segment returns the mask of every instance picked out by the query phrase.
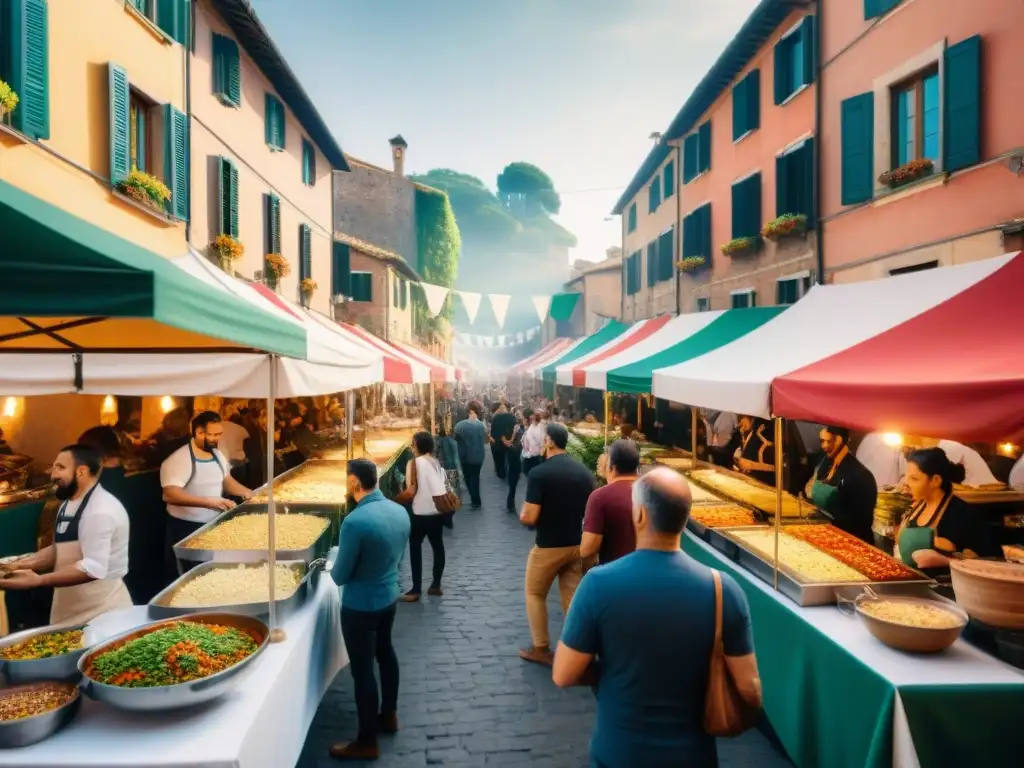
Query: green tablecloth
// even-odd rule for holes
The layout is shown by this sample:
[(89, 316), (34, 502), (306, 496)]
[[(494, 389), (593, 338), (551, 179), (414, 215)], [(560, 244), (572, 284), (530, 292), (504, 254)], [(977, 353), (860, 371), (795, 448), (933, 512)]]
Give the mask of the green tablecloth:
[[(766, 714), (785, 749), (798, 768), (874, 768), (915, 763), (924, 768), (1015, 765), (1021, 762), (1017, 740), (1024, 711), (1024, 674), (987, 655), (962, 640), (944, 653), (934, 656), (905, 654), (880, 644), (856, 619), (843, 616), (833, 607), (801, 608), (688, 532), (684, 535), (684, 550), (699, 561), (733, 575), (742, 586), (750, 604), (756, 652), (763, 684)], [(912, 742), (901, 735), (909, 730)]]

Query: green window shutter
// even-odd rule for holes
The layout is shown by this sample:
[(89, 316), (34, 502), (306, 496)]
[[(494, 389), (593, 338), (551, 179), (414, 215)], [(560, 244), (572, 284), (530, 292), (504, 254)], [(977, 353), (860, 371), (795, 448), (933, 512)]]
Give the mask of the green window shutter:
[(351, 267), (350, 250), (348, 245), (334, 240), (332, 244), (332, 287), (331, 292), (333, 296), (351, 296)]
[(733, 137), (734, 141), (738, 139), (749, 130), (748, 126), (749, 118), (749, 104), (746, 93), (748, 86), (748, 79), (744, 78), (733, 87), (732, 94), (733, 122)]
[(404, 311), (408, 305), (409, 285), (406, 280), (402, 279), (400, 287), (400, 308)]
[(237, 167), (233, 163), (229, 163), (230, 193), (228, 199), (228, 220), (229, 232), (233, 237), (238, 238), (240, 233), (239, 224), (239, 176)]
[(189, 212), (189, 148), (188, 119), (186, 115), (168, 103), (164, 108), (164, 175), (172, 194), (171, 199), (168, 204), (168, 211), (176, 218), (187, 221)]
[(637, 207), (635, 202), (630, 207), (628, 213), (627, 231), (630, 233), (636, 230), (637, 224)]
[(283, 150), (285, 146), (285, 112), (283, 103), (274, 95), (267, 93), (265, 98), (266, 142), (270, 147), (276, 150)]
[(302, 145), (303, 149), (303, 183), (310, 186), (315, 186), (316, 174), (315, 147), (308, 141), (303, 139)]
[(364, 272), (351, 273), (351, 286), (352, 298), (354, 301), (367, 302), (372, 302), (372, 274)]
[(6, 31), (0, 39), (0, 70), (19, 97), (19, 103), (10, 117), (13, 128), (35, 139), (48, 139), (50, 126), (49, 113), (49, 76), (48, 9), (46, 0), (8, 0), (0, 3), (0, 10), (5, 16), (0, 25)]
[(817, 63), (816, 52), (817, 48), (816, 15), (806, 15), (803, 20), (799, 33), (803, 43), (803, 62), (802, 83), (807, 86), (815, 81)]
[(781, 155), (776, 158), (776, 216), (795, 212), (790, 209), (789, 167), (792, 153), (787, 155)]
[(632, 254), (631, 256), (626, 257), (623, 264), (624, 278), (624, 289), (626, 295), (632, 295), (633, 292), (632, 287), (632, 270), (631, 266), (632, 260)]
[(305, 224), (300, 224), (299, 229), (299, 281), (312, 277), (311, 234), (311, 228)]
[(695, 255), (693, 250), (694, 244), (693, 224), (694, 218), (692, 213), (683, 218), (682, 227), (682, 256), (687, 257)]
[(711, 121), (709, 120), (700, 126), (698, 133), (698, 148), (699, 152), (698, 163), (698, 172), (704, 172), (710, 170), (711, 166)]
[(760, 69), (755, 69), (749, 73), (746, 79), (747, 84), (745, 94), (747, 104), (748, 130), (757, 130), (760, 126)]
[(649, 213), (655, 212), (660, 205), (661, 201), (660, 176), (655, 176), (654, 180), (649, 186)]
[(190, 0), (152, 0), (156, 7), (156, 23), (165, 33), (177, 42), (185, 46), (188, 42), (190, 29)]
[(110, 175), (111, 183), (115, 185), (126, 178), (131, 170), (130, 165), (130, 134), (129, 121), (130, 93), (128, 77), (125, 69), (111, 62), (108, 66), (109, 94), (109, 129)]
[(709, 202), (700, 209), (701, 246), (702, 248), (701, 254), (710, 261), (712, 254), (712, 221), (711, 216), (712, 210), (711, 205)]
[(813, 229), (815, 225), (816, 215), (815, 182), (815, 169), (814, 138), (812, 137), (806, 140), (800, 153), (800, 162), (798, 167), (800, 188), (803, 194), (803, 202), (798, 212), (806, 214), (808, 218), (807, 229)]
[(674, 195), (675, 191), (675, 176), (674, 161), (669, 161), (666, 165), (663, 172), (663, 198), (666, 200)]
[(218, 159), (218, 196), (220, 207), (219, 232), (237, 238), (239, 234), (238, 179), (237, 167), (230, 161), (222, 157)]
[(865, 20), (881, 16), (899, 4), (900, 0), (864, 0), (864, 16)]
[(281, 254), (281, 219), (280, 200), (277, 196), (270, 194), (265, 194), (266, 229), (265, 236), (267, 254), (276, 253)]
[[(392, 291), (392, 306), (397, 308), (399, 304), (399, 291), (398, 282), (397, 278), (392, 277), (391, 283)], [(390, 271), (386, 274), (390, 275)]]
[(732, 238), (755, 237), (760, 235), (761, 221), (761, 174), (758, 173), (733, 185), (732, 190)]
[(974, 36), (948, 48), (945, 53), (944, 72), (944, 156), (943, 171), (953, 171), (977, 164), (981, 158), (981, 36)]
[(656, 282), (658, 268), (657, 261), (658, 254), (657, 251), (657, 239), (647, 245), (647, 278), (646, 283), (649, 288), (654, 286)]
[(788, 52), (788, 38), (779, 41), (774, 48), (774, 71), (773, 75), (774, 97), (774, 103), (778, 105), (782, 104), (790, 94), (789, 83), (791, 79), (790, 74), (790, 59)]
[(230, 38), (213, 33), (213, 92), (224, 105), (237, 107), (241, 106), (241, 86), (240, 55), (237, 42)]
[(696, 132), (684, 138), (684, 164), (683, 183), (689, 183), (698, 173), (699, 157), (698, 136)]
[(874, 97), (872, 91), (844, 100), (841, 105), (841, 201), (844, 206), (863, 202), (872, 198), (874, 182), (873, 155)]
[(659, 265), (658, 276), (658, 282), (672, 279), (674, 272), (674, 226), (660, 236), (658, 242), (658, 261)]

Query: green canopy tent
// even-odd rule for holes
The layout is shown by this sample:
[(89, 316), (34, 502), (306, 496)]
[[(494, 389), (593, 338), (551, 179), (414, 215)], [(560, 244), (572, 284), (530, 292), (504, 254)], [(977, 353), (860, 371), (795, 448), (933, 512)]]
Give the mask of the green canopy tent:
[(557, 370), (558, 366), (573, 362), (591, 353), (614, 340), (627, 330), (630, 326), (615, 320), (610, 320), (598, 331), (576, 344), (561, 356), (547, 364), (540, 372), (546, 397), (553, 398), (557, 379)]

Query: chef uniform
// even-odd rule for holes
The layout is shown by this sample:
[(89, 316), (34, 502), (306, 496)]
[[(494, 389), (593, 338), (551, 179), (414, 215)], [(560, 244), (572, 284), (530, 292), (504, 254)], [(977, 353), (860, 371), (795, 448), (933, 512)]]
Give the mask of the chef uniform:
[(123, 580), (128, 570), (129, 521), (127, 513), (121, 502), (97, 482), (80, 500), (65, 500), (59, 509), (55, 524), (54, 546), (55, 552), (54, 571), (74, 565), (94, 579), (86, 583), (54, 589), (50, 618), (51, 624), (70, 625), (84, 623), (107, 611), (131, 607), (133, 603)]
[[(187, 444), (175, 451), (162, 464), (160, 470), (161, 488), (175, 486), (181, 488), (190, 495), (202, 498), (221, 498), (224, 492), (224, 482), (230, 471), (227, 461), (217, 449), (211, 451), (213, 458), (201, 459), (196, 456), (193, 441), (189, 440)], [(220, 515), (219, 510), (202, 507), (187, 507), (167, 503), (167, 513), (165, 569), (169, 577), (177, 577), (178, 565), (172, 547)]]
[[(767, 436), (768, 424), (755, 421), (754, 428), (743, 437), (739, 451), (739, 457), (753, 462), (771, 465), (775, 465), (775, 453), (773, 441)], [(775, 470), (752, 470), (744, 474), (769, 486), (775, 486)]]

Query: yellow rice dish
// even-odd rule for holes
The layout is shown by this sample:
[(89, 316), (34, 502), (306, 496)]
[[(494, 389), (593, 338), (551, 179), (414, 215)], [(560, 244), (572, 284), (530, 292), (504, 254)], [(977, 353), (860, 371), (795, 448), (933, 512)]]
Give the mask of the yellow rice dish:
[[(280, 483), (275, 483), (274, 494), (275, 501), (286, 503), (316, 502), (323, 503), (344, 503), (347, 495), (347, 474), (344, 462), (319, 464), (312, 462), (303, 466), (301, 470)], [(268, 499), (265, 490), (253, 496), (253, 501), (265, 503)]]
[(908, 603), (883, 599), (865, 601), (858, 604), (859, 610), (875, 618), (885, 621), (911, 627), (931, 629), (950, 629), (961, 626), (963, 622), (961, 617), (949, 611), (937, 606), (932, 606), (916, 603)]
[[(266, 550), (268, 546), (268, 513), (256, 513), (234, 517), (191, 539), (187, 544), (187, 548), (213, 550)], [(276, 550), (301, 550), (313, 545), (330, 524), (327, 518), (306, 514), (293, 513), (275, 515)]]
[[(714, 470), (696, 470), (691, 473), (691, 477), (696, 481), (721, 494), (735, 501), (747, 504), (770, 514), (774, 514), (776, 509), (776, 494), (774, 490), (734, 476), (721, 473)], [(797, 498), (787, 493), (782, 493), (783, 517), (792, 517), (806, 515), (813, 511), (814, 507), (808, 503), (801, 503)]]
[[(269, 565), (264, 563), (256, 566), (239, 565), (232, 568), (220, 568), (209, 571), (183, 584), (170, 599), (169, 605), (173, 607), (206, 607), (268, 602), (269, 596)], [(277, 565), (275, 569), (275, 600), (284, 599), (294, 594), (302, 580), (303, 575), (300, 569), (289, 565)]]
[[(779, 536), (779, 560), (781, 565), (785, 566), (809, 583), (860, 582), (870, 581), (864, 575), (811, 545), (782, 533)], [(750, 548), (765, 556), (770, 563), (774, 558), (774, 530), (732, 531), (731, 536), (742, 541)]]

